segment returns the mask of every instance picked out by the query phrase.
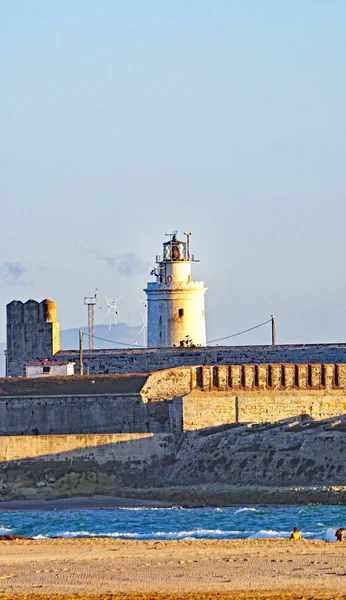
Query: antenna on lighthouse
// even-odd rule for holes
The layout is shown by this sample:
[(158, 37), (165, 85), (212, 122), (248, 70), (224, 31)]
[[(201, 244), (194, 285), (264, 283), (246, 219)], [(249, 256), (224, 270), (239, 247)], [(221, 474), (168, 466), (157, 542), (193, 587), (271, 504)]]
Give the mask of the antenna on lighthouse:
[(84, 297), (84, 303), (88, 308), (88, 342), (89, 350), (95, 350), (95, 319), (94, 321), (95, 306), (98, 302), (97, 289), (95, 291), (95, 295), (91, 297)]
[(186, 260), (190, 261), (190, 237), (192, 234), (191, 230), (190, 232), (188, 232), (184, 231), (184, 235), (186, 235), (186, 240), (187, 238), (186, 245)]

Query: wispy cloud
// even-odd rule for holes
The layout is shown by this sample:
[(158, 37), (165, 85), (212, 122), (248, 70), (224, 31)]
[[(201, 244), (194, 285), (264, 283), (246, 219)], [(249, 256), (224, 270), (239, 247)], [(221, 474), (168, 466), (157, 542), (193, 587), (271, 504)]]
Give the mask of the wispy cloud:
[(8, 283), (12, 283), (18, 281), (24, 282), (22, 280), (23, 275), (26, 273), (26, 268), (22, 264), (14, 262), (7, 262), (0, 264), (0, 278), (3, 282)]
[(145, 262), (136, 254), (132, 252), (127, 253), (123, 254), (117, 254), (113, 256), (105, 256), (101, 255), (98, 251), (95, 251), (98, 260), (103, 261), (108, 264), (111, 268), (116, 270), (120, 274), (126, 277), (131, 277), (143, 273), (147, 270), (147, 266)]

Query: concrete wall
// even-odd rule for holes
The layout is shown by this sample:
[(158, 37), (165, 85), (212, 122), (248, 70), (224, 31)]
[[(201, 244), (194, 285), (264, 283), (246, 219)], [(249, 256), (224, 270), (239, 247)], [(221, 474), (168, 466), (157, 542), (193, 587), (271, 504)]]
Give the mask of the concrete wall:
[(89, 435), (9, 436), (0, 437), (0, 501), (18, 499), (36, 500), (40, 498), (49, 499), (79, 495), (86, 496), (97, 494), (116, 494), (119, 488), (136, 485), (146, 485), (157, 465), (164, 465), (167, 458), (174, 452), (175, 446), (172, 435), (141, 433), (123, 435)]
[[(233, 365), (281, 363), (301, 364), (328, 363), (346, 363), (346, 344), (317, 344), (315, 345), (288, 345), (266, 346), (239, 346), (196, 348), (179, 348), (120, 350), (104, 350), (84, 351), (84, 367), (89, 369), (91, 374), (100, 373), (137, 373), (152, 372), (182, 366), (207, 365)], [(54, 358), (58, 360), (67, 360), (76, 362), (75, 373), (79, 373), (79, 358), (78, 351), (59, 351)]]
[(54, 456), (58, 461), (60, 456), (69, 452), (70, 462), (75, 458), (83, 458), (87, 460), (92, 460), (102, 465), (112, 460), (121, 461), (126, 463), (133, 461), (148, 463), (157, 458), (163, 458), (167, 441), (171, 436), (148, 433), (143, 434), (137, 433), (136, 434), (78, 435), (52, 435), (30, 436), (6, 436), (0, 437), (0, 462), (4, 462), (39, 458), (41, 462), (49, 462)]

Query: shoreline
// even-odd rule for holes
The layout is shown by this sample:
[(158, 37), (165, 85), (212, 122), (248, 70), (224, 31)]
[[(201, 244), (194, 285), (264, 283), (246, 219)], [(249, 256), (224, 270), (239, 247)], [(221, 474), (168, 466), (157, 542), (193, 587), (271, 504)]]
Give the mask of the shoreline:
[(136, 498), (130, 498), (114, 496), (95, 495), (89, 497), (79, 496), (64, 498), (59, 498), (52, 500), (44, 500), (40, 499), (36, 500), (15, 500), (0, 502), (0, 512), (15, 511), (19, 510), (23, 511), (46, 510), (76, 510), (101, 509), (124, 507), (170, 508), (173, 504), (162, 501), (143, 500)]
[(282, 487), (251, 485), (211, 485), (204, 484), (191, 486), (176, 486), (161, 488), (128, 488), (100, 490), (99, 495), (95, 489), (92, 493), (85, 493), (84, 489), (80, 489), (73, 495), (69, 495), (65, 492), (60, 495), (55, 489), (53, 496), (49, 487), (37, 488), (25, 488), (25, 491), (17, 490), (15, 498), (12, 494), (0, 495), (0, 512), (6, 510), (36, 510), (99, 508), (113, 508), (126, 506), (155, 507), (167, 507), (178, 506), (189, 508), (268, 505), (276, 506), (281, 505), (306, 505), (310, 504), (333, 505), (341, 505), (346, 504), (346, 486), (298, 486)]

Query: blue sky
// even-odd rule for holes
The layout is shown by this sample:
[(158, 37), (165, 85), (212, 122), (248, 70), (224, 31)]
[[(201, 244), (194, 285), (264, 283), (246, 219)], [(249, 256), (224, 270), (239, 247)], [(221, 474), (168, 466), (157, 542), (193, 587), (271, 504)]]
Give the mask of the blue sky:
[[(1, 76), (0, 112), (3, 117), (0, 137), (1, 169), (0, 341), (5, 339), (5, 304), (13, 299), (50, 298), (56, 300), (61, 328), (84, 325), (88, 318), (82, 301), (98, 287), (100, 299), (96, 322), (106, 322), (104, 297), (121, 298), (119, 320), (141, 323), (141, 299), (151, 266), (168, 231), (193, 230), (192, 249), (201, 262), (195, 266), (194, 276), (207, 284), (207, 336), (209, 340), (247, 328), (276, 314), (279, 342), (346, 341), (345, 221), (346, 217), (346, 126), (345, 111), (346, 3), (342, 0), (261, 0), (91, 1), (3, 0), (0, 4)], [(270, 328), (263, 328), (234, 340), (238, 343), (269, 343)]]

